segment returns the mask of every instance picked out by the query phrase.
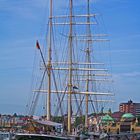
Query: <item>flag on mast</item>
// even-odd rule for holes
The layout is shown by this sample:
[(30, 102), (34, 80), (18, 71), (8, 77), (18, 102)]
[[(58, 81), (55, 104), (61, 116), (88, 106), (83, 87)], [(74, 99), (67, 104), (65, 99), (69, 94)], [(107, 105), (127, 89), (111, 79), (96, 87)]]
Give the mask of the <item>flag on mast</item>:
[(39, 49), (40, 49), (40, 46), (38, 40), (36, 42), (36, 48)]

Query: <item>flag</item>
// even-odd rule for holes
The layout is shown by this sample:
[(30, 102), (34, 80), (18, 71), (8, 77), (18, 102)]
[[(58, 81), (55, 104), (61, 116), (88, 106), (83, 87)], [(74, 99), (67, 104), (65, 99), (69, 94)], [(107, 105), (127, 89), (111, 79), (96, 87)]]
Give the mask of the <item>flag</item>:
[(36, 42), (36, 48), (39, 49), (40, 49), (40, 46), (38, 40)]
[(77, 86), (73, 86), (73, 89), (78, 89), (78, 87)]

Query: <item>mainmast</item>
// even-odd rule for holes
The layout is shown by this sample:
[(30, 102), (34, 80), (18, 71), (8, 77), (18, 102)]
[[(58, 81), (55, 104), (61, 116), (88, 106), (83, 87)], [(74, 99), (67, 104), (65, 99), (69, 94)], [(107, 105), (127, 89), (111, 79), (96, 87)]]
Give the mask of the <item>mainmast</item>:
[(72, 42), (73, 40), (72, 35), (73, 31), (72, 20), (73, 11), (72, 13), (73, 7), (73, 0), (70, 0), (70, 24), (69, 39), (69, 75), (68, 90), (68, 133), (71, 133), (71, 114), (72, 116), (71, 112), (72, 113), (71, 109), (72, 111), (71, 101), (72, 87), (72, 48), (73, 48), (72, 44), (73, 46)]
[[(90, 15), (89, 17), (90, 13), (89, 0), (87, 0), (87, 16), (88, 14), (87, 19), (87, 23), (89, 23), (87, 26), (87, 36), (88, 38), (86, 52), (86, 59), (87, 63), (90, 63), (90, 47), (91, 49), (90, 44), (91, 46), (91, 42), (92, 38), (91, 40), (90, 24)], [(86, 94), (86, 105), (85, 120), (85, 127), (88, 127), (88, 109), (89, 105), (88, 104), (89, 96), (90, 95)], [(91, 71), (87, 71), (86, 87), (86, 91), (88, 94), (89, 90), (89, 80), (90, 76), (89, 78), (90, 72)], [(90, 65), (88, 65), (88, 68), (90, 68)]]
[(52, 68), (51, 60), (51, 56), (52, 42), (52, 0), (50, 0), (50, 10), (49, 25), (49, 41), (48, 56), (48, 62), (47, 66), (48, 68), (48, 89), (47, 100), (46, 104), (47, 108), (47, 120), (50, 120), (51, 116), (51, 66)]

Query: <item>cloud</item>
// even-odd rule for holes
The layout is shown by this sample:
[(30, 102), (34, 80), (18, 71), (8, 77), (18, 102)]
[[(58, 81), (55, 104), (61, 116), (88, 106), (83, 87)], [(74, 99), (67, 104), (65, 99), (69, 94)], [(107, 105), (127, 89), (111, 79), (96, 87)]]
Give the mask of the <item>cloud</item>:
[(123, 64), (118, 63), (120, 64), (113, 64), (112, 62), (113, 69), (114, 67), (117, 68), (115, 67), (119, 68), (123, 68), (126, 67), (124, 68), (129, 67), (135, 67), (133, 66), (137, 67), (135, 66), (140, 66), (140, 63), (129, 63), (125, 64), (127, 63)]
[(120, 67), (118, 68), (126, 67), (124, 68), (129, 67), (135, 67), (133, 66), (137, 67), (135, 66), (140, 66), (140, 63), (129, 63), (125, 64), (127, 63), (122, 64), (118, 63), (120, 64), (112, 64), (114, 68), (115, 67)]
[(125, 77), (129, 78), (140, 77), (140, 72), (134, 72), (136, 71), (132, 72), (124, 73), (113, 74), (114, 78), (119, 78), (123, 79)]
[(116, 50), (111, 50), (111, 53), (132, 53), (140, 51), (140, 49), (120, 49)]
[(140, 76), (140, 72), (133, 72), (129, 73), (125, 73), (121, 74), (121, 76), (128, 77), (139, 77)]
[(41, 9), (44, 9), (47, 3), (48, 2), (43, 2), (43, 0), (32, 0), (28, 1), (30, 0), (18, 1), (14, 0), (10, 1), (7, 0), (3, 1), (5, 0), (1, 1), (0, 2), (0, 10), (1, 14), (5, 14), (9, 16), (17, 16), (17, 15), (23, 18), (27, 18), (29, 19), (36, 18), (38, 17), (38, 13), (41, 13), (39, 12), (43, 10)]

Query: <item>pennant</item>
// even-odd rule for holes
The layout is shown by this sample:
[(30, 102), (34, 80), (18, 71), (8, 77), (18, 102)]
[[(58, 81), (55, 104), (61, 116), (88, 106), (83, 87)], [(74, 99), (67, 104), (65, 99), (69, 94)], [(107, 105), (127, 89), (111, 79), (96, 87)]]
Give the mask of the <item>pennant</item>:
[(36, 42), (36, 48), (39, 49), (40, 49), (40, 46), (38, 40)]

